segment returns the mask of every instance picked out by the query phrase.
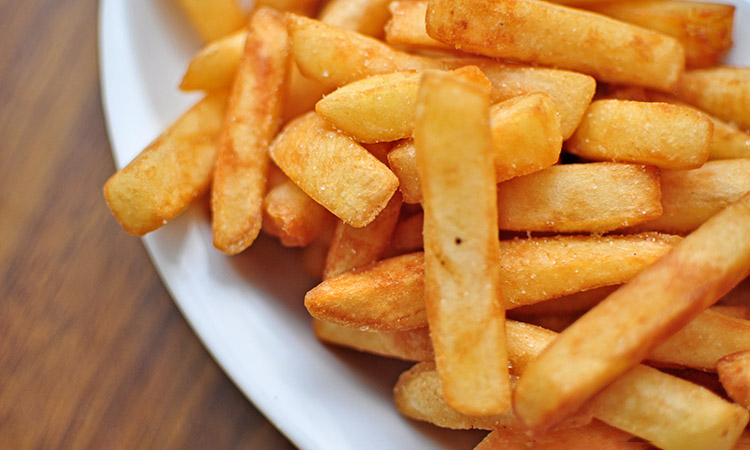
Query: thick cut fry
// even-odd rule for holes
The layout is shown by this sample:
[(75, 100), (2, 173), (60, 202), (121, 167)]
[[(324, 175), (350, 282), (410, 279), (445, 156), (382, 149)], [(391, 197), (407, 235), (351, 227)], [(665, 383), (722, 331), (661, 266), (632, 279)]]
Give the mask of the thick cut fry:
[(718, 361), (717, 366), (717, 370), (720, 382), (731, 399), (746, 408), (750, 408), (750, 349), (745, 350), (727, 355)]
[(397, 1), (390, 2), (389, 8), (392, 15), (385, 26), (385, 40), (391, 44), (400, 45), (405, 45), (418, 48), (439, 49), (444, 49), (449, 50), (455, 47), (436, 40), (428, 35), (425, 26), (425, 17), (427, 9), (427, 1), (417, 0)]
[(414, 136), (419, 172), (423, 188), (425, 267), (425, 304), (438, 368), (446, 401), (456, 409), (468, 414), (499, 414), (509, 408), (510, 390), (504, 341), (504, 312), (499, 301), (497, 209), (489, 112), (489, 93), (481, 86), (466, 81), (457, 75), (438, 71), (424, 73), (417, 100)]
[(689, 322), (743, 279), (750, 270), (750, 193), (725, 209), (683, 240), (671, 251), (591, 310), (563, 332), (545, 352), (527, 368), (514, 393), (514, 408), (522, 421), (537, 431), (546, 429), (563, 419), (592, 396), (645, 358), (649, 352)]
[(389, 256), (395, 256), (419, 251), (423, 249), (423, 241), (422, 237), (423, 221), (424, 217), (422, 212), (419, 212), (399, 220), (393, 232), (390, 243), (390, 247), (386, 254)]
[(613, 161), (650, 164), (663, 168), (676, 169), (698, 168), (708, 159), (713, 131), (713, 126), (709, 119), (692, 109), (665, 103), (608, 99), (594, 101), (589, 107), (585, 116), (574, 134), (565, 146), (567, 151), (587, 159), (602, 161)]
[[(598, 393), (584, 409), (592, 413), (596, 419), (646, 440), (661, 448), (690, 449), (731, 449), (750, 418), (747, 410), (724, 400), (702, 387), (643, 365), (638, 365)], [(520, 374), (523, 381), (535, 361), (544, 355), (543, 350), (556, 340), (556, 333), (535, 326), (507, 320), (507, 341), (509, 357), (515, 374)], [(545, 395), (548, 391), (538, 391), (538, 395)], [(599, 337), (593, 334), (589, 339), (595, 340)], [(523, 418), (516, 407), (516, 414)]]
[(212, 184), (211, 201), (213, 239), (215, 247), (227, 254), (236, 254), (250, 246), (259, 233), (263, 220), (262, 203), (265, 192), (269, 165), (268, 148), (281, 123), (283, 96), (287, 86), (290, 61), (289, 43), (283, 16), (274, 10), (266, 8), (257, 10), (251, 19), (243, 57), (240, 63), (229, 100), (228, 110)]
[(107, 205), (125, 231), (140, 236), (157, 229), (179, 214), (208, 189), (218, 149), (216, 140), (221, 130), (225, 111), (226, 93), (210, 94), (178, 119), (124, 168), (115, 173), (106, 183), (103, 190)]
[(245, 25), (245, 16), (236, 0), (179, 0), (179, 4), (186, 15), (200, 36), (207, 42), (223, 37), (241, 28)]
[(428, 329), (424, 328), (402, 331), (388, 332), (365, 331), (314, 319), (313, 326), (316, 337), (322, 341), (337, 345), (346, 347), (361, 351), (379, 355), (411, 361), (432, 361), (434, 355)]
[(388, 6), (391, 0), (331, 0), (324, 7), (319, 16), (319, 20), (328, 25), (339, 28), (352, 30), (362, 34), (380, 38), (384, 32), (384, 27), (389, 18), (389, 11)]
[(722, 209), (750, 191), (750, 159), (723, 160), (710, 161), (698, 169), (687, 170), (661, 171), (661, 185), (663, 214), (659, 217), (636, 227), (636, 229), (645, 229), (684, 234), (693, 231)]
[[(588, 236), (564, 236), (553, 238), (534, 238), (500, 242), (499, 261), (501, 268), (499, 287), (502, 301), (505, 309), (536, 303), (570, 293), (626, 282), (666, 253), (680, 239), (672, 236), (645, 233), (641, 235), (596, 237)], [(351, 327), (387, 331), (404, 330), (428, 325), (425, 314), (423, 257), (420, 252), (387, 259), (324, 281), (305, 295), (305, 304), (313, 317)]]
[(294, 58), (302, 74), (318, 81), (329, 87), (337, 87), (372, 75), (400, 71), (444, 68), (444, 64), (439, 61), (402, 52), (395, 49), (380, 41), (353, 31), (332, 27), (313, 19), (291, 14), (288, 17), (288, 27), (291, 38)]
[(230, 86), (237, 71), (243, 52), (248, 30), (242, 29), (223, 37), (210, 42), (195, 55), (189, 64), (179, 86), (182, 91), (207, 90), (214, 90), (226, 88)]
[(588, 3), (585, 8), (611, 17), (663, 33), (678, 39), (685, 49), (687, 67), (706, 67), (716, 65), (732, 44), (732, 36), (734, 7), (730, 5), (690, 1), (662, 0), (640, 0), (642, 1)]
[(387, 167), (365, 149), (346, 136), (338, 132), (315, 113), (311, 112), (291, 121), (277, 137), (271, 148), (271, 156), (276, 164), (307, 194), (346, 223), (355, 227), (363, 227), (372, 221), (386, 205), (398, 187), (398, 179)]
[(591, 289), (557, 297), (537, 303), (522, 306), (509, 311), (509, 317), (517, 320), (530, 321), (525, 319), (540, 316), (579, 316), (593, 307), (617, 289), (620, 285), (612, 285)]
[(324, 274), (324, 280), (349, 270), (364, 266), (378, 260), (387, 247), (399, 216), (402, 203), (400, 194), (396, 193), (385, 207), (371, 223), (361, 228), (354, 228), (340, 221), (337, 225), (328, 252)]
[(726, 67), (717, 67), (713, 68), (687, 71), (683, 73), (675, 87), (675, 95), (680, 99), (724, 120), (734, 123), (746, 131), (750, 130), (750, 68)]
[(556, 165), (528, 175), (509, 180), (498, 185), (499, 229), (519, 231), (595, 232), (605, 232), (630, 225), (634, 225), (660, 216), (662, 212), (658, 169), (649, 166), (615, 163), (578, 164)]
[(650, 447), (647, 443), (633, 440), (633, 436), (599, 421), (594, 421), (588, 424), (573, 428), (564, 428), (550, 432), (538, 438), (532, 438), (524, 430), (506, 429), (497, 429), (488, 434), (473, 450), (522, 450), (531, 449), (540, 450), (581, 449), (616, 450), (644, 450)]
[(271, 234), (278, 237), (283, 246), (306, 246), (311, 242), (325, 229), (329, 226), (333, 219), (332, 215), (321, 205), (312, 199), (290, 180), (286, 179), (285, 181), (269, 190), (263, 201), (263, 228)]
[(405, 203), (413, 204), (420, 203), (422, 197), (421, 188), (421, 184), (416, 162), (416, 151), (413, 140), (405, 140), (396, 145), (392, 151), (388, 153), (388, 162), (390, 167), (399, 180), (399, 187)]
[(668, 91), (676, 82), (684, 68), (684, 51), (679, 41), (671, 37), (596, 14), (535, 0), (429, 0), (426, 18), (426, 28), (429, 35), (437, 40), (451, 44), (462, 50), (493, 57), (506, 58), (558, 67), (587, 73), (602, 81), (648, 86)]
[(647, 358), (652, 361), (668, 363), (708, 371), (717, 370), (717, 361), (730, 354), (743, 350), (750, 350), (750, 321), (726, 315), (710, 310), (706, 310), (652, 351)]

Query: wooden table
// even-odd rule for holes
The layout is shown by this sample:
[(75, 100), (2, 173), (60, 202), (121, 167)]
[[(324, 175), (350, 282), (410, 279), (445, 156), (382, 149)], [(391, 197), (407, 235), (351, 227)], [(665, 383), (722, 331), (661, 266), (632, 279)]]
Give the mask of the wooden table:
[(103, 184), (114, 169), (101, 108), (97, 67), (97, 0), (33, 1), (0, 0), (0, 269), (0, 448), (182, 448), (294, 448), (235, 388), (204, 349), (170, 299), (139, 240), (124, 233), (109, 214), (100, 191)]

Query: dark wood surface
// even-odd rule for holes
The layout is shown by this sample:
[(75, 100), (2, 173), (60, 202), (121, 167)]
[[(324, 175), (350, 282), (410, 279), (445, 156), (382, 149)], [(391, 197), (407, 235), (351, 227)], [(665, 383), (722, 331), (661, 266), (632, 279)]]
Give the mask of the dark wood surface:
[(102, 185), (114, 169), (101, 108), (97, 64), (97, 0), (33, 1), (0, 0), (0, 277), (0, 449), (49, 448), (267, 448), (280, 449), (293, 448), (234, 387), (204, 349), (170, 299), (139, 240), (124, 233), (109, 214), (101, 194)]

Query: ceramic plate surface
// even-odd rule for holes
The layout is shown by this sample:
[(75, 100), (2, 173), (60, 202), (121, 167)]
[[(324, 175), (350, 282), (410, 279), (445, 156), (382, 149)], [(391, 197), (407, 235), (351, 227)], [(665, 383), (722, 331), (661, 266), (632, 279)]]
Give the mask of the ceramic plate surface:
[[(304, 293), (316, 283), (303, 272), (297, 251), (283, 248), (270, 239), (262, 238), (240, 256), (228, 258), (213, 248), (206, 207), (197, 204), (166, 226), (144, 238), (144, 242), (161, 277), (181, 311), (209, 351), (237, 386), (295, 445), (305, 450), (372, 449), (469, 449), (482, 438), (483, 433), (448, 431), (406, 420), (397, 413), (392, 403), (391, 389), (397, 377), (409, 364), (322, 345), (312, 335), (309, 317), (302, 304)], [(99, 42), (102, 95), (114, 160), (120, 169), (197, 99), (199, 95), (182, 93), (176, 88), (186, 66), (200, 44), (172, 1), (165, 0), (103, 0), (100, 4)], [(750, 0), (741, 0), (735, 17), (735, 48), (728, 58), (729, 63), (750, 66)]]

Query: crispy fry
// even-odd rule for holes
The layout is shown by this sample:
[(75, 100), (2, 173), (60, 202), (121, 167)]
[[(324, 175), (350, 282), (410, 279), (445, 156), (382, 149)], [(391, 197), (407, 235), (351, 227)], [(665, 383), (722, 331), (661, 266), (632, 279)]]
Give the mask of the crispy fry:
[(247, 35), (247, 29), (241, 29), (235, 32), (210, 42), (196, 54), (189, 63), (181, 81), (179, 88), (184, 91), (207, 90), (207, 91), (227, 88), (231, 85), (241, 61)]
[[(538, 238), (501, 241), (498, 259), (501, 267), (499, 290), (504, 308), (509, 309), (538, 302), (583, 290), (626, 282), (666, 253), (680, 239), (676, 237), (646, 233), (641, 235), (596, 237), (588, 236), (561, 236), (553, 238)], [(420, 252), (383, 260), (327, 280), (308, 292), (304, 302), (313, 317), (356, 328), (366, 328), (383, 331), (394, 331), (426, 326), (424, 295), (424, 274), (423, 257)]]
[(722, 209), (750, 191), (750, 159), (712, 160), (700, 168), (691, 170), (661, 171), (661, 184), (663, 215), (636, 227), (636, 229), (645, 229), (676, 233), (686, 234), (697, 228)]
[(223, 37), (241, 28), (245, 25), (245, 16), (236, 0), (179, 0), (179, 5), (200, 36), (207, 42)]
[(302, 74), (318, 81), (329, 87), (337, 87), (373, 75), (397, 71), (418, 70), (433, 68), (438, 69), (443, 68), (444, 64), (436, 60), (418, 56), (399, 51), (378, 40), (353, 31), (332, 27), (313, 19), (292, 14), (288, 16), (288, 27), (291, 38), (294, 58)]
[(422, 197), (421, 188), (421, 184), (416, 162), (416, 151), (413, 140), (409, 139), (401, 142), (395, 146), (393, 150), (388, 154), (388, 163), (392, 170), (399, 180), (399, 190), (401, 191), (404, 203), (416, 204), (421, 202)]
[(132, 234), (141, 236), (160, 227), (179, 214), (208, 189), (218, 149), (216, 140), (221, 131), (227, 95), (221, 91), (207, 96), (178, 119), (124, 168), (115, 173), (105, 184), (103, 191), (108, 206), (124, 230)]
[(378, 38), (382, 37), (384, 31), (384, 27), (389, 18), (389, 11), (388, 6), (391, 0), (331, 0), (324, 7), (319, 16), (320, 21), (334, 27), (352, 30), (360, 33)]
[(650, 447), (646, 442), (633, 441), (633, 436), (599, 421), (593, 421), (588, 424), (573, 428), (564, 428), (550, 432), (540, 438), (532, 438), (522, 430), (508, 429), (497, 429), (488, 434), (473, 450), (522, 450), (530, 448), (537, 450), (555, 450), (563, 448), (595, 449), (604, 450), (644, 450)]
[(407, 217), (399, 219), (393, 232), (390, 243), (390, 247), (386, 254), (390, 257), (419, 251), (423, 249), (423, 240), (422, 236), (423, 222), (424, 217), (422, 212), (418, 212)]
[(548, 349), (526, 369), (514, 393), (514, 408), (521, 419), (534, 430), (543, 430), (560, 421), (600, 390), (645, 358), (649, 352), (715, 302), (750, 272), (750, 193), (743, 198), (726, 208), (682, 241), (670, 252), (596, 306), (562, 333)]
[(283, 16), (271, 9), (264, 8), (256, 11), (251, 19), (243, 57), (231, 93), (224, 130), (214, 173), (211, 195), (212, 225), (214, 246), (226, 254), (236, 254), (250, 246), (259, 233), (263, 220), (262, 207), (269, 164), (268, 147), (281, 123), (281, 111), (284, 100), (283, 95), (287, 86), (290, 61), (288, 38)]
[(306, 16), (313, 16), (318, 9), (321, 0), (257, 0), (256, 5), (260, 7), (270, 7), (280, 11), (289, 12)]
[[(437, 40), (451, 44), (463, 50), (488, 56), (511, 59), (574, 70), (590, 74), (599, 80), (647, 86), (668, 91), (676, 82), (684, 68), (684, 51), (681, 44), (674, 38), (596, 14), (535, 0), (429, 0), (427, 9), (426, 27), (428, 34)], [(585, 46), (581, 44), (583, 35)]]
[(674, 93), (680, 99), (724, 120), (734, 123), (746, 131), (750, 130), (750, 68), (726, 67), (716, 67), (705, 69), (692, 70), (684, 72), (675, 87)]
[(591, 103), (584, 118), (575, 132), (565, 145), (567, 151), (587, 159), (602, 161), (615, 161), (648, 164), (671, 169), (684, 169), (700, 167), (708, 159), (713, 131), (713, 125), (708, 118), (692, 109), (666, 103), (614, 100), (598, 100)]
[(437, 365), (446, 401), (454, 408), (468, 414), (499, 414), (509, 408), (510, 390), (504, 341), (504, 311), (499, 303), (497, 208), (489, 114), (489, 94), (485, 87), (469, 82), (454, 74), (436, 71), (424, 73), (417, 100), (414, 136), (418, 167), (423, 189), (425, 266), (425, 303)]
[(498, 184), (498, 199), (499, 225), (501, 229), (519, 231), (598, 232), (605, 232), (629, 225), (634, 225), (660, 216), (662, 211), (658, 169), (650, 166), (614, 163), (578, 164), (555, 165), (534, 173)]
[(313, 324), (313, 330), (318, 339), (333, 344), (346, 347), (365, 352), (411, 361), (431, 361), (434, 357), (432, 346), (428, 330), (424, 328), (403, 331), (387, 332), (365, 331), (314, 319)]
[(428, 35), (425, 26), (425, 17), (427, 9), (427, 1), (419, 0), (412, 0), (398, 1), (390, 2), (389, 8), (392, 15), (385, 26), (385, 41), (397, 45), (405, 45), (418, 48), (439, 49), (451, 50), (455, 47), (436, 40)]
[(745, 350), (727, 355), (719, 360), (717, 364), (717, 371), (722, 385), (731, 399), (746, 408), (750, 408), (750, 348)]
[(398, 179), (387, 167), (365, 149), (349, 138), (334, 129), (315, 113), (311, 112), (291, 121), (277, 137), (271, 148), (271, 156), (276, 164), (306, 193), (346, 223), (355, 227), (362, 227), (371, 222), (386, 205), (398, 187)]
[(400, 194), (396, 193), (375, 219), (366, 226), (361, 228), (354, 228), (342, 222), (338, 222), (329, 248), (324, 273), (324, 279), (337, 275), (346, 271), (364, 266), (378, 260), (387, 247), (399, 216), (402, 202)]
[(687, 67), (696, 67), (715, 66), (732, 45), (732, 37), (734, 5), (690, 1), (662, 0), (643, 0), (639, 1), (618, 2), (614, 1), (587, 4), (584, 8), (627, 22), (667, 34), (679, 40), (685, 48)]

